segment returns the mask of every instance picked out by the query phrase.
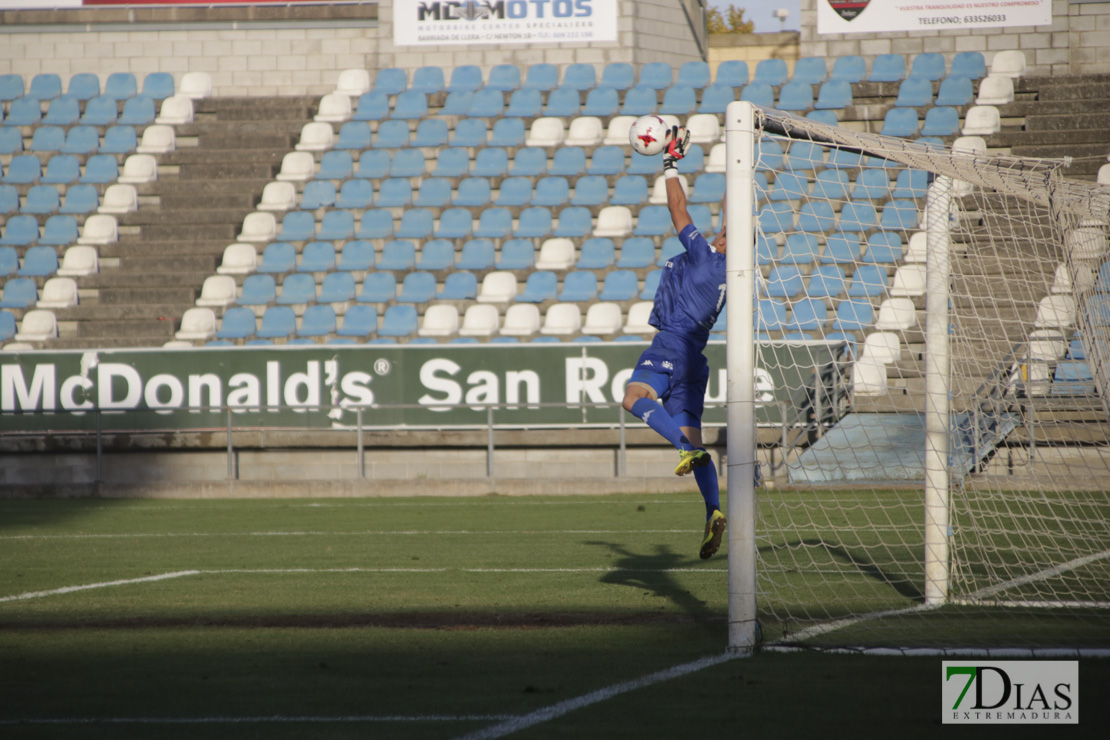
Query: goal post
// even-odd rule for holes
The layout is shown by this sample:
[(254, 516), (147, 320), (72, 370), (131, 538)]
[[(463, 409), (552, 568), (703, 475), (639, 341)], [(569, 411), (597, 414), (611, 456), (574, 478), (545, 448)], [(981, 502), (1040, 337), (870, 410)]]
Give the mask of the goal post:
[[(1110, 188), (1064, 177), (1067, 160), (1027, 159), (988, 152), (983, 140), (965, 136), (953, 141), (890, 137), (735, 101), (726, 112), (727, 329), (729, 650), (816, 648), (951, 650), (1110, 650), (1110, 294)], [(822, 357), (834, 352), (832, 391), (801, 379), (791, 393), (811, 398), (808, 413), (773, 427), (758, 389), (759, 367), (782, 344), (813, 359), (790, 377), (817, 376)], [(752, 470), (758, 462), (776, 488), (755, 490)]]

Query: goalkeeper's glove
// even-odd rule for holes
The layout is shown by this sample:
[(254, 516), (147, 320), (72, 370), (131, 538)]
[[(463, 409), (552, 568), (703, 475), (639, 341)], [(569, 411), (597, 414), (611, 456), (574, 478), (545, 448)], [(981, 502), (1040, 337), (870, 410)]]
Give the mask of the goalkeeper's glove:
[[(677, 162), (685, 156), (691, 135), (683, 126), (673, 126), (663, 156), (664, 175), (677, 176)], [(670, 175), (673, 171), (674, 175)]]

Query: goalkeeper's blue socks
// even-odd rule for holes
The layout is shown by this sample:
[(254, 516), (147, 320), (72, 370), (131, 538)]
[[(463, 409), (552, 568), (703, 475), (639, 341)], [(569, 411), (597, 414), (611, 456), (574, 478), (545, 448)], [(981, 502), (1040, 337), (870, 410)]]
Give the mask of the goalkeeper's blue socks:
[(707, 521), (714, 511), (720, 509), (719, 486), (717, 472), (714, 462), (710, 461), (708, 465), (693, 469), (693, 473), (706, 506), (706, 513)]
[(682, 432), (680, 427), (659, 403), (649, 398), (645, 397), (639, 399), (632, 405), (631, 413), (642, 420), (674, 446), (681, 451), (695, 449)]

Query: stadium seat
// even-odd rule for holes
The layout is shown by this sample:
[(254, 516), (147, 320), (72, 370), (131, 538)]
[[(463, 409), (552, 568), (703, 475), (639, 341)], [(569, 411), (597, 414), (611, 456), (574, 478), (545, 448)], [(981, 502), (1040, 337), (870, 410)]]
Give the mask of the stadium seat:
[(451, 208), (441, 213), (438, 227), (434, 230), (434, 234), (437, 239), (469, 239), (473, 233), (474, 227), (473, 220), (469, 210), (462, 208)]
[(843, 232), (865, 232), (876, 228), (878, 224), (875, 209), (871, 204), (857, 201), (852, 201), (843, 206), (837, 227)]
[(871, 72), (867, 80), (874, 82), (898, 82), (906, 78), (905, 58), (898, 54), (880, 54), (873, 59)]
[(375, 253), (374, 246), (371, 242), (359, 240), (345, 242), (339, 253), (339, 259), (336, 269), (341, 271), (354, 272), (365, 272), (373, 269), (375, 262)]
[(777, 175), (769, 197), (771, 201), (803, 200), (808, 193), (809, 184), (807, 176), (789, 172), (784, 172)]
[(388, 337), (402, 337), (409, 336), (415, 333), (418, 327), (417, 312), (415, 306), (396, 304), (388, 307), (385, 312), (381, 328), (379, 330), (379, 336)]
[(614, 334), (622, 330), (623, 323), (621, 307), (617, 303), (600, 302), (592, 305), (587, 309), (585, 320), (581, 327), (581, 333), (589, 335), (601, 335)]
[(541, 246), (535, 264), (535, 269), (546, 270), (568, 270), (575, 262), (575, 245), (570, 239), (562, 238), (546, 239)]
[(256, 332), (257, 337), (265, 339), (279, 339), (291, 337), (296, 333), (296, 318), (294, 310), (291, 306), (272, 306), (266, 309), (262, 317), (261, 323)]
[(8, 219), (3, 228), (3, 235), (0, 239), (0, 244), (15, 246), (27, 246), (37, 243), (40, 235), (37, 219), (30, 215), (17, 215)]
[(546, 238), (552, 234), (552, 216), (549, 209), (537, 207), (528, 207), (521, 212), (516, 226), (513, 231), (513, 236), (519, 238)]
[(464, 271), (450, 272), (446, 277), (442, 286), (435, 295), (436, 300), (468, 301), (477, 299), (477, 279), (473, 273)]
[(43, 125), (35, 129), (33, 134), (31, 143), (28, 150), (32, 152), (41, 153), (47, 153), (60, 151), (65, 144), (66, 136), (66, 131), (62, 128), (58, 126), (53, 126)]
[(286, 276), (281, 282), (281, 290), (277, 297), (276, 302), (281, 305), (301, 305), (316, 302), (316, 284), (312, 275), (295, 273)]
[(13, 214), (18, 212), (20, 207), (19, 196), (19, 192), (15, 186), (11, 185), (0, 185), (0, 215)]
[(42, 118), (41, 105), (39, 99), (28, 97), (23, 97), (12, 101), (3, 124), (8, 127), (19, 126), (25, 127), (38, 125)]
[(755, 329), (760, 332), (782, 331), (786, 323), (786, 306), (781, 300), (763, 298), (758, 300), (754, 314)]
[(23, 151), (23, 140), (20, 128), (0, 128), (0, 155), (11, 155), (18, 154)]
[(585, 302), (592, 301), (597, 298), (598, 290), (597, 277), (591, 271), (572, 271), (567, 274), (563, 282), (563, 286), (558, 295), (558, 300), (562, 302)]
[(486, 270), (493, 268), (495, 257), (495, 247), (493, 241), (487, 238), (477, 238), (468, 241), (464, 244), (455, 266), (459, 270)]
[(478, 118), (468, 118), (459, 121), (455, 126), (450, 143), (452, 147), (483, 147), (487, 144), (488, 130), (486, 121)]
[(865, 169), (860, 172), (851, 190), (851, 198), (855, 200), (884, 200), (890, 197), (891, 187), (888, 172), (883, 169)]
[(871, 304), (868, 300), (847, 298), (837, 302), (836, 309), (836, 315), (832, 324), (832, 328), (839, 331), (862, 331), (871, 328), (874, 318), (874, 312)]
[(724, 113), (728, 104), (737, 99), (733, 87), (719, 83), (715, 83), (703, 90), (700, 104), (697, 113), (718, 115)]
[(950, 76), (942, 80), (934, 102), (935, 106), (949, 106), (954, 107), (968, 105), (974, 100), (974, 94), (971, 80), (965, 77)]
[(0, 297), (0, 308), (13, 308), (18, 309), (29, 308), (36, 302), (38, 297), (36, 283), (32, 278), (13, 278), (5, 282)]
[(803, 82), (807, 84), (814, 85), (822, 83), (826, 81), (828, 77), (828, 72), (825, 58), (809, 56), (800, 58), (796, 61), (791, 79), (794, 81)]
[(497, 89), (486, 87), (474, 92), (470, 106), (467, 111), (466, 115), (471, 118), (497, 118), (504, 115), (505, 110), (504, 93)]
[(783, 263), (792, 264), (811, 264), (816, 261), (819, 251), (819, 244), (817, 236), (811, 233), (796, 233), (788, 235), (781, 259)]
[(35, 185), (29, 189), (21, 210), (22, 213), (33, 214), (48, 214), (58, 210), (61, 204), (58, 189), (51, 185)]
[(961, 77), (973, 80), (981, 78), (986, 75), (986, 67), (984, 58), (982, 53), (977, 51), (959, 52), (953, 58), (952, 67), (948, 78)]
[(279, 274), (293, 271), (296, 267), (296, 250), (293, 244), (288, 242), (272, 242), (264, 248), (261, 262), (257, 267), (258, 273), (266, 273)]
[(375, 307), (370, 305), (352, 305), (344, 312), (342, 322), (336, 332), (339, 337), (367, 337), (377, 332), (377, 311)]
[(496, 90), (502, 92), (511, 92), (521, 87), (521, 77), (520, 68), (514, 64), (496, 64), (491, 69), (486, 84), (486, 88)]
[(812, 298), (802, 298), (791, 304), (790, 318), (784, 325), (783, 329), (797, 331), (819, 331), (823, 329), (827, 321), (827, 306), (823, 300)]
[(964, 136), (987, 136), (1001, 131), (1001, 122), (998, 109), (993, 106), (973, 106), (965, 113), (964, 125), (960, 132)]
[(889, 230), (906, 231), (918, 228), (919, 214), (916, 204), (912, 201), (905, 200), (892, 200), (883, 207), (880, 223), (881, 228)]
[(890, 290), (892, 296), (904, 296), (913, 297), (925, 295), (926, 289), (926, 275), (925, 266), (920, 264), (900, 265), (896, 270)]
[(28, 277), (45, 277), (54, 275), (58, 270), (58, 264), (57, 253), (53, 247), (45, 246), (32, 246), (25, 253), (22, 266), (18, 271), (18, 275)]
[(886, 112), (880, 135), (905, 138), (917, 136), (919, 132), (918, 127), (918, 120), (916, 110), (908, 108), (892, 108)]
[(958, 111), (952, 107), (943, 107), (937, 106), (930, 108), (927, 112), (920, 132), (920, 136), (946, 137), (955, 135), (959, 132), (960, 124)]
[(396, 278), (389, 272), (372, 272), (365, 277), (357, 299), (361, 303), (386, 303), (395, 300), (397, 293), (397, 285)]
[(1019, 50), (1007, 50), (996, 53), (991, 62), (988, 76), (1004, 76), (1013, 79), (1023, 76), (1026, 72), (1026, 59), (1024, 53)]
[(531, 241), (527, 239), (514, 238), (505, 241), (502, 246), (500, 256), (496, 264), (497, 270), (528, 270), (534, 268), (535, 249)]
[(455, 91), (448, 93), (444, 104), (440, 111), (440, 115), (447, 116), (456, 116), (460, 117), (468, 115), (475, 93), (471, 91)]
[(52, 215), (47, 219), (38, 243), (44, 245), (63, 246), (78, 242), (85, 244), (106, 244), (116, 241), (118, 237), (116, 220), (111, 216), (94, 214), (86, 219), (79, 237), (77, 220), (71, 215)]
[(415, 269), (426, 271), (440, 271), (455, 267), (455, 248), (453, 242), (446, 240), (432, 240), (424, 243), (420, 250), (420, 255)]
[(867, 251), (864, 257), (865, 261), (884, 264), (895, 264), (901, 261), (903, 252), (903, 247), (899, 233), (887, 232), (875, 232), (868, 237), (867, 246)]
[[(139, 207), (138, 193), (134, 185), (116, 183), (106, 188), (103, 200), (97, 209), (99, 213), (112, 214), (124, 214), (136, 211)], [(90, 200), (95, 193), (95, 187), (90, 185), (80, 185), (67, 190), (67, 205), (77, 188), (88, 188)]]
[(394, 235), (393, 219), (390, 211), (386, 209), (371, 209), (363, 212), (356, 235), (357, 240), (387, 239)]
[(45, 125), (58, 126), (69, 126), (77, 123), (81, 116), (79, 100), (75, 97), (67, 94), (50, 101), (46, 114), (42, 116), (41, 122)]
[(852, 297), (869, 297), (885, 295), (887, 289), (887, 278), (885, 266), (871, 264), (858, 265), (848, 286), (847, 296)]
[(13, 74), (9, 73), (0, 75), (0, 103), (13, 101), (18, 98), (23, 97), (25, 92), (24, 81), (22, 74)]
[(880, 305), (878, 314), (875, 318), (874, 327), (879, 330), (890, 331), (902, 331), (913, 328), (917, 323), (915, 307), (911, 299), (903, 297), (885, 299)]
[(29, 185), (37, 183), (42, 177), (42, 167), (40, 159), (34, 154), (15, 155), (10, 161), (3, 179), (6, 184), (15, 185)]
[(932, 105), (933, 101), (932, 82), (928, 79), (912, 76), (901, 82), (894, 105), (898, 107), (922, 107)]
[(822, 84), (819, 89), (817, 98), (812, 107), (819, 110), (834, 109), (843, 109), (853, 104), (851, 83), (846, 80), (834, 78)]
[(581, 111), (583, 115), (602, 118), (608, 118), (617, 114), (620, 107), (620, 100), (616, 89), (594, 88), (587, 93), (586, 101)]
[(513, 300), (517, 293), (517, 281), (515, 276), (512, 272), (502, 271), (498, 271), (487, 273), (483, 280), (476, 299), (480, 303), (499, 303)]
[(428, 115), (428, 108), (427, 95), (421, 91), (407, 90), (397, 94), (391, 118), (401, 120), (422, 120)]
[(607, 201), (613, 205), (638, 205), (647, 203), (649, 198), (647, 182), (643, 176), (637, 175), (626, 175), (617, 180), (614, 186), (612, 196), (608, 197), (608, 187), (605, 178), (599, 175), (592, 175), (584, 178), (580, 178), (576, 186), (573, 202), (577, 205), (599, 205)]
[[(27, 99), (42, 101), (49, 100), (58, 97), (62, 94), (62, 85), (60, 75), (52, 73), (42, 73), (34, 75), (32, 79), (30, 86), (26, 94)], [(97, 81), (97, 89), (99, 89), (99, 84)]]
[(766, 295), (773, 298), (793, 298), (804, 292), (803, 275), (796, 265), (782, 264), (772, 268), (766, 280)]
[(933, 81), (937, 81), (945, 78), (947, 74), (946, 63), (943, 55), (936, 52), (918, 53), (914, 58), (910, 68), (909, 77), (917, 77)]
[[(118, 116), (118, 105), (115, 99), (99, 95), (88, 100), (80, 120), (81, 125), (94, 126), (108, 126), (116, 123)], [(166, 103), (162, 103), (164, 109)], [(191, 100), (190, 105), (191, 112)]]
[(388, 95), (379, 91), (365, 92), (358, 96), (354, 109), (350, 117), (354, 122), (382, 121), (390, 117), (390, 101)]
[[(140, 141), (134, 149), (137, 153), (156, 154), (172, 153), (176, 147), (174, 130), (170, 125), (154, 124), (145, 128)], [(117, 126), (111, 128), (106, 132), (101, 150), (107, 152), (126, 153), (131, 149), (125, 149), (123, 141), (127, 131), (135, 131), (130, 127)], [(118, 148), (110, 148), (110, 137), (113, 131), (119, 131), (121, 135), (121, 142)]]
[(806, 295), (812, 298), (840, 298), (846, 294), (846, 282), (843, 269), (839, 265), (829, 264), (823, 264), (817, 266), (810, 275), (806, 289)]
[(787, 67), (784, 60), (775, 58), (767, 58), (761, 60), (757, 63), (754, 76), (752, 80), (753, 84), (760, 83), (775, 87), (780, 86), (785, 84), (789, 78)]
[[(255, 271), (258, 267), (258, 256), (254, 245), (235, 243), (225, 247), (220, 266), (216, 269), (218, 274), (235, 275), (244, 275)], [(90, 247), (72, 247), (67, 250), (60, 272), (69, 268), (68, 260), (71, 251), (82, 249), (90, 250), (94, 258), (93, 262), (95, 266), (95, 250)], [(87, 253), (76, 252), (74, 256), (76, 267), (76, 261), (80, 260), (80, 256)]]
[(242, 306), (265, 306), (276, 301), (276, 283), (273, 277), (267, 274), (254, 274), (245, 278), (237, 303)]
[[(597, 297), (602, 301), (627, 301), (635, 298), (639, 289), (636, 273), (629, 269), (616, 269), (606, 273), (600, 292)], [(654, 254), (654, 249), (652, 249), (652, 257)]]
[(496, 147), (517, 147), (524, 146), (526, 141), (526, 133), (523, 120), (514, 118), (502, 118), (495, 120), (490, 133), (489, 146)]
[(228, 275), (214, 275), (206, 278), (202, 286), (201, 293), (196, 302), (197, 306), (225, 308), (235, 303), (237, 299), (236, 286), (234, 278)]
[(742, 89), (739, 100), (749, 102), (764, 107), (773, 108), (775, 103), (773, 89), (770, 85), (763, 82), (753, 81)]
[(297, 272), (320, 273), (328, 272), (336, 269), (336, 254), (334, 246), (330, 242), (320, 241), (313, 241), (306, 244), (302, 250), (300, 263), (296, 267)]
[(180, 328), (174, 336), (180, 340), (203, 341), (210, 339), (216, 335), (216, 320), (214, 312), (207, 308), (190, 308), (184, 312), (181, 319)]
[(515, 176), (504, 178), (501, 182), (497, 197), (493, 200), (493, 204), (500, 207), (522, 207), (530, 204), (532, 196), (532, 184), (530, 179), (526, 177)]
[(504, 109), (504, 116), (511, 117), (534, 118), (541, 115), (543, 108), (542, 94), (539, 89), (523, 88), (515, 91), (510, 95), (508, 106)]
[[(572, 118), (580, 115), (581, 108), (580, 91), (567, 87), (558, 87), (550, 93), (542, 115), (553, 117)], [(583, 144), (575, 142), (578, 146)]]
[(565, 206), (570, 199), (570, 190), (568, 180), (562, 177), (543, 177), (537, 183), (532, 201), (533, 205), (551, 208)]
[(239, 340), (245, 340), (255, 336), (257, 329), (257, 323), (255, 314), (251, 309), (244, 307), (230, 307), (223, 314), (219, 330), (215, 333), (216, 339)]
[(435, 298), (436, 283), (434, 275), (428, 272), (418, 271), (407, 274), (403, 280), (396, 300), (401, 303), (425, 303)]
[(1040, 300), (1034, 322), (1034, 327), (1038, 329), (1071, 329), (1075, 323), (1075, 299), (1069, 295), (1048, 295)]
[(1015, 96), (1014, 92), (1013, 79), (1007, 76), (999, 76), (991, 75), (980, 81), (978, 94), (975, 100), (975, 105), (1005, 105), (1014, 101)]
[(399, 271), (406, 271), (415, 268), (416, 252), (414, 243), (405, 239), (388, 241), (383, 248), (381, 258), (377, 266), (378, 270)]
[(173, 75), (166, 72), (153, 72), (147, 74), (144, 78), (142, 90), (142, 95), (149, 97), (155, 100), (162, 100), (175, 94), (175, 85)]
[(459, 330), (459, 319), (457, 307), (451, 305), (436, 305), (427, 307), (418, 331), (419, 337), (443, 337), (452, 335)]
[(565, 127), (562, 119), (551, 117), (540, 117), (533, 122), (525, 141), (525, 145), (529, 147), (556, 147), (561, 145), (565, 137)]
[(803, 111), (814, 107), (814, 101), (812, 85), (808, 82), (793, 80), (781, 86), (777, 108), (781, 110), (792, 111)]
[(576, 333), (581, 329), (582, 323), (581, 312), (577, 305), (566, 303), (559, 303), (548, 308), (544, 316), (544, 322), (540, 329), (541, 333), (547, 335), (568, 335)]

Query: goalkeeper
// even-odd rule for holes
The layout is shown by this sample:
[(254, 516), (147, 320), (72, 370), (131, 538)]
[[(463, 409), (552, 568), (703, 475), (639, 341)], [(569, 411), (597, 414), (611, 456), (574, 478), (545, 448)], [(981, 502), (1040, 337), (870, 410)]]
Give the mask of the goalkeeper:
[(646, 423), (678, 449), (680, 458), (675, 474), (681, 476), (693, 473), (706, 506), (706, 528), (699, 556), (706, 560), (718, 551), (727, 522), (720, 509), (718, 476), (710, 453), (704, 448), (701, 433), (701, 417), (710, 369), (703, 353), (712, 328), (725, 304), (726, 262), (726, 233), (722, 215), (722, 227), (711, 245), (693, 224), (687, 209), (686, 196), (678, 176), (677, 163), (686, 153), (690, 134), (676, 125), (669, 135), (663, 161), (668, 206), (673, 223), (685, 251), (669, 260), (663, 269), (649, 323), (658, 329), (650, 347), (642, 353), (626, 388), (622, 407)]

